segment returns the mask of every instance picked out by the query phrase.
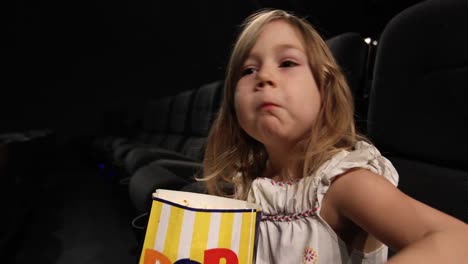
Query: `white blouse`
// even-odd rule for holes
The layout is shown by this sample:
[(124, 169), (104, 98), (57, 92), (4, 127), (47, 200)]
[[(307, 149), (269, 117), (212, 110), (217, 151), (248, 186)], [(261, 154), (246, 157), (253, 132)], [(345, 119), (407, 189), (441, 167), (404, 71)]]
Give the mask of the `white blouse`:
[(256, 264), (291, 263), (324, 263), (328, 264), (341, 263), (358, 263), (367, 264), (384, 263), (387, 259), (388, 248), (384, 246), (370, 253), (365, 253), (355, 250), (349, 253), (345, 244), (334, 231), (320, 216), (322, 200), (334, 178), (352, 168), (364, 168), (384, 177), (396, 186), (398, 182), (398, 174), (393, 166), (373, 145), (360, 140), (353, 151), (341, 151), (326, 162), (312, 175), (293, 182), (276, 182), (268, 178), (259, 178), (255, 179), (249, 192), (248, 201), (256, 203), (262, 207), (263, 215), (260, 223), (256, 259)]

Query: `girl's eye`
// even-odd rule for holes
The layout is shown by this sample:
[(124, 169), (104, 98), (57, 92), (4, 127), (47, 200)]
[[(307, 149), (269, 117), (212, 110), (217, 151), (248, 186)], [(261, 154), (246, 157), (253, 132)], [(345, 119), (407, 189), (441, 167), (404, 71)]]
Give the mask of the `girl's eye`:
[(280, 65), (281, 68), (293, 67), (298, 65), (297, 63), (290, 60), (285, 60), (287, 61), (283, 61)]
[(247, 68), (243, 70), (242, 69), (241, 76), (251, 75), (250, 74), (254, 73), (255, 69), (252, 67), (248, 68)]

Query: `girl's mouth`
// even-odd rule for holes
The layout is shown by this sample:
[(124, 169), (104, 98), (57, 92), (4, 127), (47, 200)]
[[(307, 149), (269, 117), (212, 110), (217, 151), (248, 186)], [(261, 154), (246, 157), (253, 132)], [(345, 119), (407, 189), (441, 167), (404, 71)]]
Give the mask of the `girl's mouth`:
[(271, 109), (278, 106), (279, 105), (273, 104), (275, 103), (266, 102), (262, 104), (261, 104), (260, 108), (263, 110), (266, 110)]

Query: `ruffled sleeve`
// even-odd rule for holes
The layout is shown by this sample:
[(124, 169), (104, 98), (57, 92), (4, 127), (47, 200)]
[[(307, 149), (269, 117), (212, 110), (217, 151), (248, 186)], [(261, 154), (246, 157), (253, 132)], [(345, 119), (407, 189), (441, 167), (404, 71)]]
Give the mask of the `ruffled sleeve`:
[(318, 169), (317, 174), (321, 179), (321, 182), (318, 187), (318, 194), (325, 194), (334, 178), (353, 168), (359, 168), (368, 169), (374, 173), (384, 177), (395, 186), (397, 186), (399, 178), (397, 171), (389, 160), (382, 156), (376, 147), (364, 141), (360, 141), (356, 143), (354, 150), (350, 151), (343, 151), (335, 155)]

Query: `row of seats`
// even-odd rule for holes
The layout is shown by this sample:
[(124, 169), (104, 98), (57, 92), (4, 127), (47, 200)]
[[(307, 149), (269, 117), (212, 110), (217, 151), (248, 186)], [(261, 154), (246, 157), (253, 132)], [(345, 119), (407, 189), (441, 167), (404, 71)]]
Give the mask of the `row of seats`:
[[(372, 42), (368, 45), (358, 33), (346, 33), (327, 40), (327, 44), (344, 72), (354, 96), (356, 108), (356, 124), (359, 130), (370, 138), (383, 154), (391, 160), (400, 174), (400, 189), (411, 196), (464, 221), (468, 222), (468, 196), (464, 194), (468, 189), (468, 160), (463, 150), (468, 147), (464, 139), (468, 129), (465, 121), (468, 114), (467, 106), (463, 102), (467, 95), (463, 85), (468, 82), (468, 38), (464, 33), (468, 27), (467, 11), (468, 3), (462, 0), (428, 0), (409, 8), (396, 16), (388, 23), (378, 41), (378, 47)], [(159, 154), (169, 150), (182, 154), (183, 150), (178, 143), (172, 144), (174, 137), (160, 134), (163, 130), (152, 129), (144, 138), (157, 137), (158, 149), (148, 147), (151, 141), (141, 141), (129, 149), (124, 156), (117, 156), (114, 151), (113, 165), (124, 166), (129, 180), (129, 195), (139, 217), (135, 218), (134, 227), (142, 228), (146, 221), (144, 215), (149, 211), (152, 192), (158, 188), (204, 192), (203, 184), (193, 182), (194, 172), (203, 169), (201, 164), (202, 154), (185, 159), (174, 155), (167, 158)], [(184, 92), (174, 97), (161, 99), (157, 105), (184, 105), (193, 116), (198, 114), (192, 108), (198, 101), (194, 99), (187, 105), (189, 93), (199, 93), (203, 87), (196, 90)], [(187, 127), (193, 127), (192, 123), (181, 130), (179, 117), (173, 109), (168, 111), (169, 123), (174, 122), (171, 128), (173, 132), (187, 131)], [(204, 123), (206, 133), (216, 111), (214, 106), (208, 113), (210, 122)], [(114, 139), (112, 145), (116, 146), (128, 144), (128, 139)], [(219, 105), (220, 97), (213, 96), (210, 106)], [(136, 161), (144, 153), (145, 161)], [(220, 90), (222, 81), (216, 83)], [(157, 125), (163, 126), (163, 121)]]
[(205, 142), (212, 122), (221, 102), (222, 88), (222, 81), (214, 81), (196, 89), (183, 91), (175, 95), (149, 101), (146, 105), (142, 114), (141, 129), (135, 133), (133, 137), (112, 137), (98, 138), (94, 143), (94, 150), (101, 155), (99, 159), (105, 166), (114, 168), (119, 174), (122, 183), (126, 182), (135, 171), (153, 161), (162, 159), (169, 160), (181, 160), (189, 162), (202, 162)]

